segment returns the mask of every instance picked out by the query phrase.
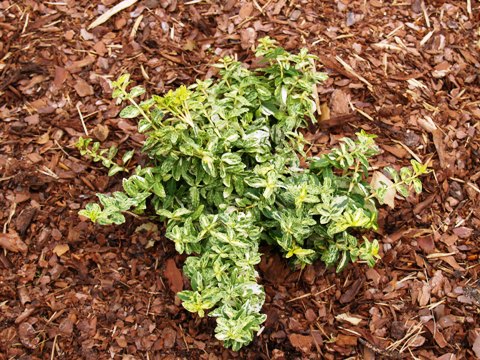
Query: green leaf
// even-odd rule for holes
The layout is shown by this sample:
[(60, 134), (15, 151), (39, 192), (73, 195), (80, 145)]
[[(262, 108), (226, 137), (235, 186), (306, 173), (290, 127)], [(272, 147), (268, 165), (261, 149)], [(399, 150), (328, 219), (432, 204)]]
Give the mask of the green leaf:
[(398, 193), (404, 197), (408, 197), (409, 195), (409, 189), (404, 185), (400, 184), (395, 186), (396, 191), (398, 191)]
[(257, 84), (255, 88), (261, 100), (269, 100), (272, 95), (269, 89), (265, 86), (258, 84)]
[(157, 215), (162, 216), (167, 218), (171, 218), (173, 217), (173, 213), (165, 209), (157, 209), (156, 212)]
[(241, 163), (241, 158), (240, 154), (226, 153), (222, 155), (221, 160), (224, 162), (229, 165), (237, 165)]
[(135, 98), (145, 93), (145, 89), (139, 86), (138, 86), (131, 88), (129, 95), (131, 98)]
[(202, 166), (206, 173), (215, 178), (217, 173), (213, 158), (207, 155), (206, 155), (202, 157)]
[(146, 119), (141, 119), (138, 123), (138, 129), (139, 133), (144, 133), (152, 128), (152, 126), (151, 122)]
[(123, 100), (124, 96), (124, 94), (122, 90), (117, 88), (113, 90), (112, 94), (112, 98), (114, 99), (119, 99), (119, 101), (117, 100), (117, 104)]
[(343, 250), (342, 255), (338, 263), (336, 270), (337, 273), (341, 272), (348, 264), (349, 260), (348, 252)]
[(102, 209), (101, 208), (98, 204), (94, 203), (90, 203), (86, 205), (85, 209), (79, 211), (79, 215), (85, 216), (85, 217), (89, 218), (92, 222), (96, 222), (99, 217), (100, 217), (102, 213)]
[(136, 107), (134, 105), (130, 105), (122, 109), (119, 115), (121, 118), (125, 118), (129, 119), (134, 118), (140, 115), (140, 110)]
[(134, 150), (132, 150), (125, 152), (125, 153), (122, 158), (122, 162), (125, 164), (132, 158), (134, 154)]
[(402, 181), (405, 181), (412, 177), (413, 174), (411, 169), (406, 167), (404, 167), (400, 169), (400, 177)]
[(300, 257), (304, 257), (309, 256), (315, 254), (315, 252), (313, 249), (309, 249), (297, 248), (293, 251), (293, 255), (299, 256)]
[(427, 173), (428, 171), (428, 164), (422, 164), (417, 161), (412, 159), (411, 162), (412, 167), (414, 172), (416, 176), (419, 176)]
[(385, 167), (384, 170), (388, 175), (390, 175), (393, 180), (394, 183), (396, 183), (400, 181), (400, 177), (398, 173), (394, 168), (390, 167)]
[(254, 188), (262, 188), (267, 186), (267, 181), (264, 179), (257, 177), (252, 177), (250, 178), (246, 178), (245, 181), (246, 184)]
[(323, 253), (321, 257), (322, 261), (326, 264), (327, 267), (329, 267), (336, 263), (339, 257), (339, 251), (337, 247), (333, 244), (331, 244)]
[(175, 218), (179, 218), (185, 215), (187, 215), (191, 213), (192, 211), (188, 209), (184, 208), (180, 208), (176, 210), (173, 213), (172, 217)]
[(108, 172), (108, 176), (114, 176), (116, 174), (125, 170), (124, 168), (118, 165), (114, 164), (109, 170)]
[(418, 194), (420, 194), (422, 191), (422, 183), (420, 179), (416, 178), (413, 181), (413, 185), (414, 191)]
[(114, 84), (119, 87), (124, 87), (129, 84), (128, 83), (130, 78), (130, 74), (126, 73), (120, 76)]
[(161, 198), (164, 198), (166, 195), (165, 190), (163, 186), (160, 182), (156, 181), (153, 185), (153, 186), (152, 190), (155, 195)]
[(104, 225), (117, 224), (117, 225), (122, 224), (125, 222), (125, 218), (124, 215), (119, 212), (115, 212), (107, 215), (109, 216), (107, 217), (100, 217), (98, 221), (98, 222), (100, 225)]

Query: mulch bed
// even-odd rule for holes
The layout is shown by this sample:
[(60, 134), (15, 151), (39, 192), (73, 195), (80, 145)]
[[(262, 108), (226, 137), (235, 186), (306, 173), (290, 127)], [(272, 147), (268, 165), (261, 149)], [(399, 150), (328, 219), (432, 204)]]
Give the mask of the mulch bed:
[[(141, 0), (91, 30), (87, 26), (116, 3), (112, 0), (57, 0), (48, 2), (5, 0), (0, 2), (0, 279), (0, 359), (347, 359), (402, 358), (454, 360), (480, 357), (479, 231), (480, 227), (480, 60), (479, 5), (477, 1), (243, 0), (214, 1)], [(182, 259), (163, 235), (161, 227), (140, 225), (151, 220), (129, 217), (125, 226), (100, 227), (80, 220), (77, 211), (95, 199), (95, 192), (109, 192), (121, 187), (121, 175), (106, 177), (107, 170), (80, 157), (73, 144), (86, 131), (105, 146), (116, 145), (122, 150), (141, 147), (142, 136), (137, 134), (135, 122), (118, 118), (119, 108), (111, 98), (110, 81), (127, 72), (150, 93), (161, 93), (199, 78), (216, 76), (211, 64), (228, 54), (248, 63), (257, 39), (268, 34), (289, 51), (308, 46), (331, 77), (318, 90), (323, 111), (320, 124), (305, 135), (315, 142), (314, 151), (323, 151), (360, 129), (376, 134), (383, 152), (373, 166), (405, 165), (413, 158), (430, 163), (433, 172), (423, 178), (425, 192), (397, 203), (397, 208), (380, 210), (381, 260), (373, 270), (362, 264), (352, 264), (340, 275), (318, 263), (296, 272), (273, 249), (265, 248), (259, 272), (268, 297), (264, 309), (268, 317), (263, 330), (253, 343), (237, 353), (227, 350), (213, 336), (214, 320), (190, 314), (182, 308), (174, 293), (188, 286), (181, 275)], [(132, 167), (145, 161), (137, 150)]]

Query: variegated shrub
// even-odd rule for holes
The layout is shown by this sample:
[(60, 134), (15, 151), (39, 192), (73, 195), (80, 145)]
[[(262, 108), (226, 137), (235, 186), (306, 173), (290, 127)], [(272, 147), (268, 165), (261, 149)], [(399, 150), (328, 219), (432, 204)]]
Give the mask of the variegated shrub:
[[(201, 316), (207, 314), (217, 318), (216, 337), (235, 350), (251, 342), (266, 317), (261, 311), (265, 298), (263, 287), (257, 283), (258, 274), (255, 267), (260, 261), (259, 245), (263, 242), (276, 246), (299, 267), (320, 259), (328, 266), (336, 265), (339, 272), (351, 261), (362, 260), (372, 267), (378, 255), (378, 242), (359, 237), (361, 231), (377, 228), (377, 202), (383, 203), (385, 194), (397, 191), (405, 197), (411, 188), (421, 192), (421, 182), (417, 179), (427, 168), (413, 161), (413, 167), (397, 172), (390, 167), (384, 180), (369, 184), (369, 158), (379, 153), (372, 136), (360, 131), (355, 140), (344, 138), (338, 147), (317, 157), (307, 158), (304, 152), (306, 142), (299, 130), (309, 122), (316, 122), (313, 88), (328, 76), (315, 70), (314, 57), (304, 49), (295, 55), (285, 51), (268, 38), (263, 38), (256, 50), (256, 55), (263, 59), (264, 67), (252, 70), (227, 57), (219, 65), (219, 79), (199, 81), (188, 87), (183, 86), (162, 96), (155, 95), (143, 101), (137, 101), (145, 91), (138, 86), (129, 90), (129, 75), (122, 75), (114, 84), (113, 98), (130, 104), (119, 114), (125, 118), (139, 118), (138, 129), (147, 136), (143, 149), (150, 159), (150, 167), (138, 167), (133, 175), (123, 180), (123, 191), (107, 195), (98, 195), (100, 204), (88, 204), (81, 214), (100, 224), (119, 224), (125, 221), (124, 212), (144, 213), (149, 203), (165, 226), (166, 237), (173, 241), (178, 252), (188, 254), (183, 270), (190, 281), (191, 289), (177, 293), (186, 309)], [(94, 152), (83, 138), (79, 143), (80, 151), (102, 162), (97, 145)], [(113, 164), (114, 173), (124, 168)], [(104, 162), (111, 166), (111, 156)]]

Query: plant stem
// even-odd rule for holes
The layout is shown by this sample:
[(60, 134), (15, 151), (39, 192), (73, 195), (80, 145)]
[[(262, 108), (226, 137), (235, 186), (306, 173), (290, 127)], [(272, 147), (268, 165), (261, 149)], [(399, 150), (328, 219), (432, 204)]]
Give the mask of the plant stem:
[(158, 128), (148, 116), (141, 107), (137, 104), (135, 100), (133, 100), (125, 90), (121, 88), (119, 88), (122, 92), (122, 93), (129, 102), (138, 110), (145, 120), (147, 120), (152, 126), (155, 130), (158, 130)]

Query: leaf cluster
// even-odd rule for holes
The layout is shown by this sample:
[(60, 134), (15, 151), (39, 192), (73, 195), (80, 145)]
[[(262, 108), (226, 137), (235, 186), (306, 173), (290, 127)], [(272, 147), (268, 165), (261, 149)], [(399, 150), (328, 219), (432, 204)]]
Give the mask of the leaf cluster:
[(104, 167), (109, 168), (108, 176), (112, 176), (118, 173), (123, 171), (128, 172), (125, 166), (126, 166), (134, 154), (134, 150), (130, 150), (125, 153), (122, 157), (122, 162), (124, 166), (119, 165), (113, 160), (117, 154), (118, 150), (115, 146), (112, 146), (108, 149), (100, 149), (101, 144), (98, 142), (93, 142), (93, 140), (89, 138), (84, 138), (80, 137), (78, 141), (76, 142), (76, 146), (82, 156), (84, 156), (90, 159), (95, 162), (101, 162)]
[[(124, 191), (107, 196), (99, 195), (100, 204), (90, 204), (79, 213), (101, 224), (122, 223), (125, 210), (142, 213), (149, 202), (160, 219), (166, 221), (166, 237), (174, 242), (177, 252), (189, 254), (183, 269), (191, 284), (191, 289), (177, 294), (188, 311), (217, 318), (216, 337), (235, 350), (249, 343), (266, 318), (260, 311), (266, 297), (263, 288), (257, 281), (258, 274), (255, 267), (260, 261), (259, 245), (262, 241), (279, 247), (285, 256), (301, 266), (320, 259), (328, 266), (336, 265), (339, 272), (351, 261), (364, 260), (372, 267), (378, 255), (378, 241), (358, 240), (359, 231), (377, 228), (376, 199), (382, 200), (383, 183), (374, 189), (368, 182), (369, 159), (379, 152), (372, 137), (361, 130), (355, 140), (344, 138), (339, 147), (317, 157), (306, 159), (303, 151), (306, 141), (298, 130), (310, 121), (315, 121), (314, 87), (326, 78), (325, 74), (316, 71), (313, 57), (305, 49), (294, 55), (279, 47), (270, 38), (263, 38), (255, 52), (263, 61), (264, 67), (253, 70), (230, 58), (225, 58), (217, 65), (220, 70), (220, 79), (199, 81), (188, 87), (182, 86), (162, 96), (155, 95), (138, 103), (135, 98), (144, 93), (137, 86), (128, 92), (129, 78), (126, 74), (114, 83), (114, 98), (131, 103), (120, 114), (128, 118), (139, 116), (138, 130), (146, 135), (143, 150), (151, 159), (151, 166), (136, 169), (135, 174), (123, 180)], [(419, 190), (417, 177), (426, 170), (415, 162), (413, 170), (400, 170), (399, 182), (395, 171), (388, 170), (399, 193), (406, 196), (402, 186), (412, 186)], [(307, 166), (301, 167), (300, 159), (306, 160)]]

